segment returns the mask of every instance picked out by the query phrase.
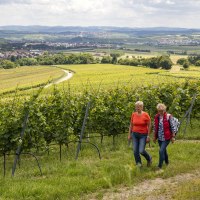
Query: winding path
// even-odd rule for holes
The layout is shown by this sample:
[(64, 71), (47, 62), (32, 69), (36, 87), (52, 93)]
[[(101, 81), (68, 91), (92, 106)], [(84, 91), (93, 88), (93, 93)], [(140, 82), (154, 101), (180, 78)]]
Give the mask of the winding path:
[(54, 84), (58, 84), (71, 78), (72, 78), (73, 74), (71, 71), (65, 70), (61, 70), (65, 72), (65, 75), (57, 80), (52, 82), (52, 83), (46, 85), (44, 88), (47, 88)]
[(173, 65), (170, 71), (172, 73), (176, 73), (180, 71), (180, 66), (178, 65)]

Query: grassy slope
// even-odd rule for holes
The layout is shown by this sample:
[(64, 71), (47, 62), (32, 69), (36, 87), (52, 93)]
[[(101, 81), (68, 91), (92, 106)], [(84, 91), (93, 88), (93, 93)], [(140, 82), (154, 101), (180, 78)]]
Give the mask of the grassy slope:
[(47, 82), (49, 80), (57, 78), (62, 76), (65, 73), (60, 69), (54, 68), (52, 67), (40, 66), (34, 67), (22, 67), (13, 69), (5, 70), (1, 69), (0, 72), (0, 83), (1, 81), (0, 90), (1, 92), (10, 90), (15, 89), (17, 85), (21, 88), (24, 87), (32, 86), (43, 83)]
[[(76, 72), (70, 81), (66, 81), (60, 84), (60, 88), (69, 84), (76, 90), (80, 91), (86, 88), (92, 89), (96, 89), (100, 87), (106, 89), (123, 85), (129, 84), (135, 87), (148, 84), (156, 84), (166, 82), (181, 81), (188, 77), (196, 78), (200, 79), (200, 70), (196, 67), (192, 67), (191, 70), (172, 73), (168, 71), (156, 69), (152, 69), (143, 67), (125, 66), (121, 65), (103, 64), (93, 64), (89, 65), (61, 65), (60, 67), (67, 69), (70, 69)], [(0, 70), (0, 79), (1, 83), (0, 90), (2, 92), (17, 88), (16, 87), (18, 83), (20, 87), (28, 87), (43, 83), (53, 78), (61, 77), (63, 73), (60, 69), (49, 67), (22, 67), (17, 69), (5, 70)], [(22, 93), (25, 95), (31, 91), (24, 91), (20, 93)], [(48, 89), (45, 91), (48, 93)]]
[[(59, 162), (59, 155), (57, 147), (51, 147), (50, 156), (46, 155), (39, 157), (44, 175), (41, 177), (34, 161), (33, 158), (22, 156), (21, 161), (21, 167), (17, 169), (14, 179), (10, 177), (13, 158), (10, 156), (7, 161), (7, 173), (5, 178), (0, 180), (0, 198), (5, 199), (46, 199), (50, 200), (57, 199), (80, 199), (81, 196), (84, 199), (88, 199), (88, 194), (90, 195), (94, 192), (97, 197), (101, 199), (105, 191), (104, 190), (110, 189), (114, 190), (121, 187), (134, 185), (148, 179), (153, 179), (157, 177), (167, 178), (181, 173), (185, 173), (200, 168), (200, 143), (178, 141), (174, 144), (170, 144), (168, 148), (170, 163), (168, 167), (164, 166), (164, 172), (160, 174), (156, 174), (155, 170), (158, 160), (158, 145), (152, 144), (151, 148), (148, 147), (147, 149), (153, 157), (153, 164), (151, 168), (146, 168), (146, 161), (143, 160), (144, 165), (142, 169), (138, 170), (135, 166), (133, 157), (132, 148), (127, 146), (127, 134), (117, 137), (117, 144), (114, 149), (112, 145), (112, 138), (105, 138), (102, 146), (99, 139), (91, 140), (92, 141), (99, 145), (102, 155), (102, 160), (99, 160), (96, 152), (91, 146), (84, 144), (78, 161), (74, 161), (76, 146), (72, 144), (66, 154), (65, 148), (63, 148), (63, 157), (62, 162)], [(3, 175), (2, 167), (0, 171)], [(0, 166), (3, 166), (2, 160)]]
[[(90, 88), (98, 88), (99, 86), (102, 88), (108, 89), (112, 87), (114, 87), (122, 85), (130, 84), (135, 87), (148, 84), (155, 84), (164, 82), (168, 81), (172, 82), (177, 80), (176, 78), (172, 77), (167, 77), (164, 79), (157, 73), (165, 73), (165, 70), (153, 69), (143, 67), (125, 66), (121, 65), (103, 64), (92, 64), (90, 65), (61, 65), (60, 67), (67, 68), (65, 69), (70, 69), (76, 72), (71, 80), (69, 81), (71, 86), (77, 89)], [(67, 80), (64, 84), (68, 86), (68, 84)], [(61, 88), (62, 86), (63, 84), (61, 84)]]
[[(188, 71), (183, 70), (173, 73), (169, 71), (157, 69), (152, 69), (143, 67), (125, 66), (121, 65), (103, 64), (105, 65), (99, 64), (95, 64), (91, 65), (64, 65), (60, 67), (72, 70), (76, 72), (73, 77), (70, 81), (71, 86), (79, 89), (86, 88), (97, 88), (99, 87), (109, 89), (107, 88), (115, 87), (119, 85), (124, 85), (129, 84), (136, 87), (143, 85), (152, 84), (154, 85), (160, 83), (183, 81), (184, 79), (189, 77), (196, 79), (200, 79), (200, 72), (198, 67), (192, 67)], [(67, 84), (69, 82), (64, 82)]]

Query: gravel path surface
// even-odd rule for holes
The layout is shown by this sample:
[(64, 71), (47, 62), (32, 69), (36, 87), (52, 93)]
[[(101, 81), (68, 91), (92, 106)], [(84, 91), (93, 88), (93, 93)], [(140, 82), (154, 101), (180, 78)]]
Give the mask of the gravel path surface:
[(61, 70), (65, 72), (65, 75), (54, 82), (49, 84), (44, 87), (45, 88), (47, 88), (54, 84), (58, 84), (71, 78), (72, 78), (73, 74), (73, 73), (67, 70)]
[[(135, 186), (131, 187), (117, 188), (117, 192), (110, 191), (106, 191), (103, 196), (102, 200), (133, 200), (137, 197), (143, 196), (144, 195), (148, 195), (148, 198), (145, 198), (145, 200), (158, 200), (158, 196), (154, 197), (154, 192), (156, 192), (168, 186), (172, 188), (185, 182), (195, 179), (200, 178), (200, 171), (194, 171), (194, 173), (187, 173), (174, 176), (166, 179), (158, 178), (151, 180), (147, 180)], [(164, 200), (168, 200), (172, 198), (171, 197), (170, 193), (166, 196), (162, 196), (160, 200), (164, 198)], [(99, 199), (95, 197), (94, 193), (92, 196), (87, 199), (94, 200)]]

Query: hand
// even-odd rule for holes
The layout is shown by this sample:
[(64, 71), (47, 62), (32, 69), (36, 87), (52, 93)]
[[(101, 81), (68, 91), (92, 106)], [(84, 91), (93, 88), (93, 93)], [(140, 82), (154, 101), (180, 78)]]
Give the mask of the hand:
[(150, 138), (151, 137), (147, 136), (146, 141), (146, 143), (149, 143), (150, 142)]
[(153, 141), (155, 144), (157, 139), (155, 137), (154, 136)]
[(131, 140), (132, 136), (131, 138), (131, 135), (128, 135), (128, 140)]
[(172, 137), (171, 140), (172, 143), (176, 142), (175, 141), (175, 137)]

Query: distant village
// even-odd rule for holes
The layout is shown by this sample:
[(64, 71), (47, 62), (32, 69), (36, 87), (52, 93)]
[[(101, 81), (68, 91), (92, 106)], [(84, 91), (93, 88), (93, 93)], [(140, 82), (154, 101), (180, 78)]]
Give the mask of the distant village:
[(14, 50), (12, 51), (0, 52), (0, 58), (3, 59), (12, 59), (12, 57), (19, 59), (20, 58), (33, 58), (43, 54), (43, 51), (39, 50), (29, 50), (31, 51), (23, 50)]
[[(68, 50), (72, 51), (74, 50), (78, 50), (82, 48), (86, 49), (90, 48), (94, 49), (101, 48), (113, 48), (116, 46), (109, 44), (101, 44), (93, 43), (95, 44), (87, 43), (72, 43), (52, 42), (28, 42), (23, 45), (22, 48), (18, 49), (13, 45), (13, 49), (8, 51), (3, 51), (3, 49), (0, 49), (0, 59), (10, 59), (13, 57), (18, 58), (16, 59), (23, 58), (33, 58), (41, 55), (45, 52), (44, 51)], [(36, 48), (39, 47), (38, 49)]]
[[(136, 51), (147, 52), (151, 51), (147, 49), (142, 49), (142, 46), (170, 46), (200, 46), (200, 40), (196, 38), (192, 38), (185, 36), (173, 35), (175, 36), (169, 35), (165, 36), (156, 38), (154, 40), (144, 41), (139, 40), (131, 41), (132, 42), (121, 39), (113, 40), (110, 41), (107, 34), (103, 32), (80, 32), (74, 39), (74, 41), (66, 42), (61, 42), (39, 41), (14, 41), (10, 40), (6, 46), (0, 46), (0, 59), (4, 59), (21, 58), (33, 58), (42, 55), (44, 51), (58, 52), (63, 50), (70, 51), (83, 51), (89, 49), (116, 49)], [(108, 40), (103, 42), (99, 42), (99, 38), (107, 38)], [(92, 39), (89, 43), (86, 39), (86, 41), (81, 41), (80, 42), (81, 38), (88, 39)], [(134, 45), (137, 45), (137, 47), (137, 49), (134, 49)], [(125, 46), (133, 46), (128, 48)], [(138, 46), (141, 45), (141, 50)]]

